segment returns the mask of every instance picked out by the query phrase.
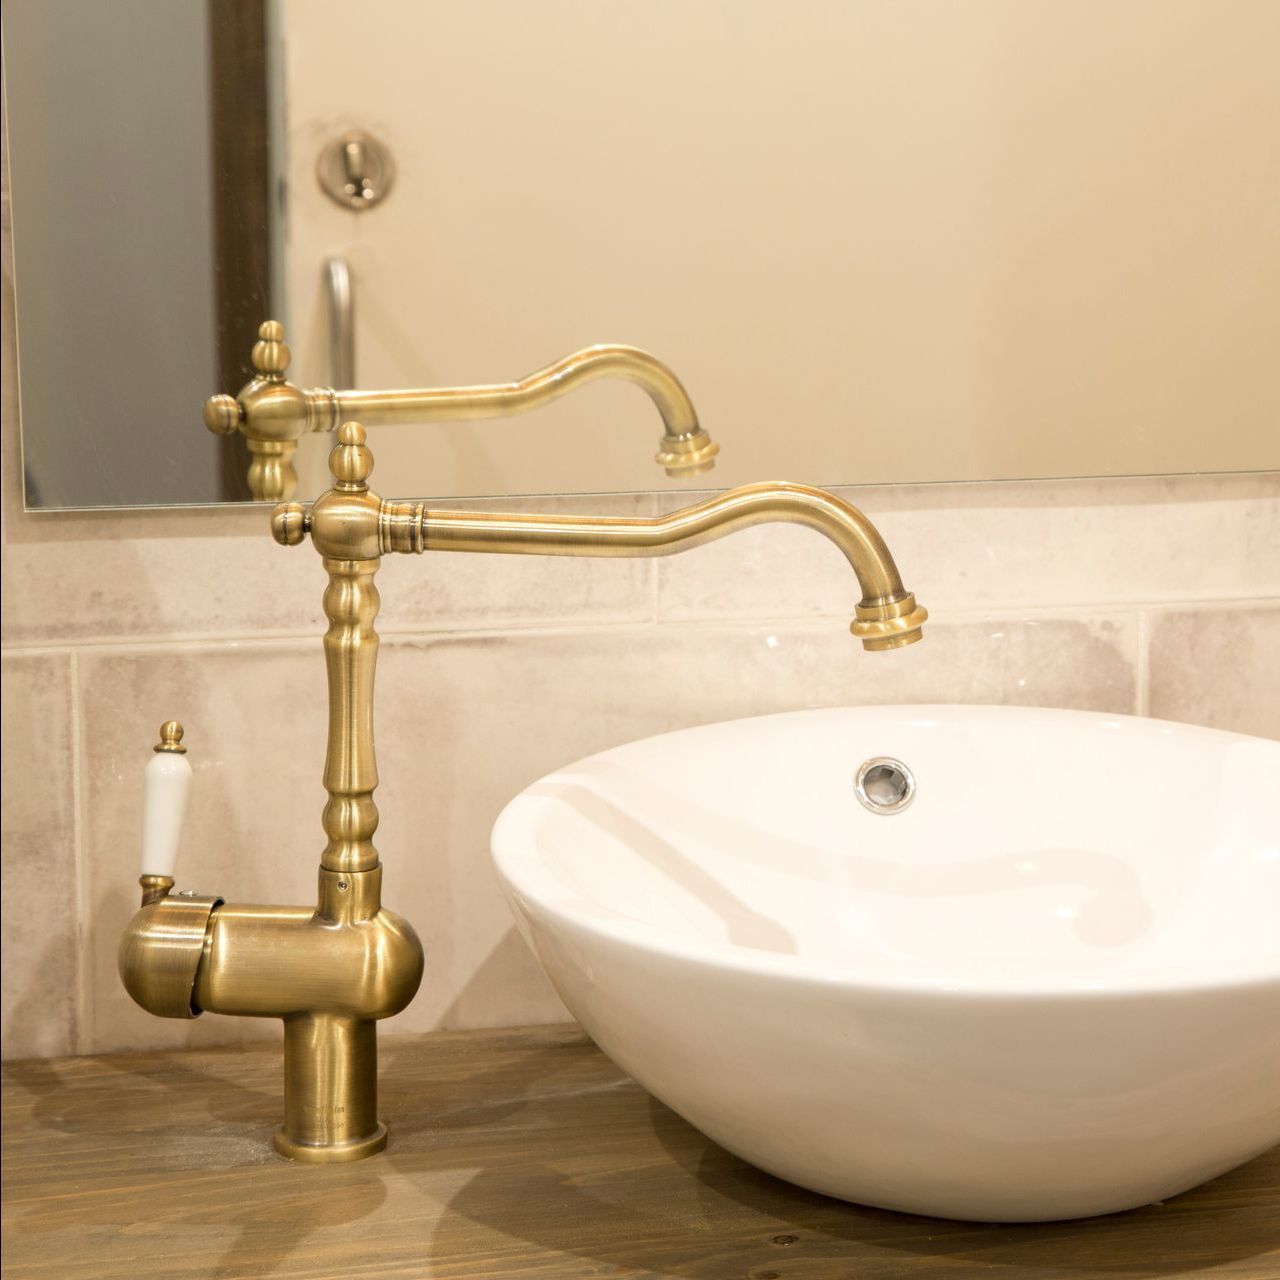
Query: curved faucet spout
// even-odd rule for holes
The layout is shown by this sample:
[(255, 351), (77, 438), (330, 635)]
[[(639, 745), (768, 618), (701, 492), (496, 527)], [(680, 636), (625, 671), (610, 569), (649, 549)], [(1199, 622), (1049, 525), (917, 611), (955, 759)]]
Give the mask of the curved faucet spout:
[(278, 321), (261, 324), (251, 359), (256, 376), (235, 396), (215, 395), (204, 403), (204, 424), (215, 434), (243, 433), (253, 457), (248, 479), (253, 498), (272, 500), (291, 497), (298, 481), (292, 458), (303, 433), (334, 431), (346, 420), (358, 419), (365, 425), (470, 421), (500, 417), (528, 411), (564, 396), (584, 383), (607, 378), (629, 381), (647, 392), (660, 414), (665, 428), (655, 460), (673, 477), (695, 476), (711, 469), (719, 447), (699, 424), (691, 399), (672, 369), (648, 352), (628, 345), (604, 344), (581, 349), (517, 381), (473, 386), (367, 391), (297, 387), (285, 377), (292, 356)]
[(403, 391), (335, 391), (335, 414), (338, 421), (357, 419), (365, 426), (412, 419), (419, 422), (464, 421), (502, 417), (534, 409), (567, 395), (583, 384), (603, 379), (620, 379), (637, 385), (648, 394), (661, 416), (665, 430), (656, 459), (673, 476), (693, 475), (710, 469), (718, 447), (699, 423), (692, 401), (672, 369), (649, 353), (636, 347), (617, 344), (602, 344), (579, 350), (519, 380), (509, 383)]
[(382, 551), (440, 550), (611, 557), (658, 556), (678, 553), (757, 524), (779, 522), (802, 524), (823, 534), (841, 550), (858, 579), (863, 594), (851, 629), (869, 651), (899, 648), (919, 640), (927, 612), (904, 587), (892, 555), (874, 525), (861, 511), (826, 491), (801, 484), (778, 482), (737, 487), (709, 500), (663, 516), (628, 518), (426, 510), (421, 504), (383, 503)]

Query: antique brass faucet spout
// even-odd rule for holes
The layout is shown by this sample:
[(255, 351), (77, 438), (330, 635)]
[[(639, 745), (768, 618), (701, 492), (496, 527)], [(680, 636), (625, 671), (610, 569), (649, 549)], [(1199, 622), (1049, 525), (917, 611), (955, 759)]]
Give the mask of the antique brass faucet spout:
[(285, 379), (291, 354), (280, 324), (271, 320), (262, 325), (251, 357), (256, 376), (235, 396), (212, 396), (204, 406), (204, 423), (214, 434), (244, 433), (253, 457), (248, 479), (253, 498), (272, 501), (293, 496), (297, 478), (291, 461), (299, 437), (306, 432), (335, 430), (341, 422), (355, 417), (367, 425), (479, 420), (519, 414), (558, 399), (584, 384), (601, 379), (621, 379), (637, 385), (649, 395), (662, 418), (664, 431), (655, 460), (673, 477), (695, 475), (710, 470), (719, 448), (701, 426), (686, 390), (671, 369), (646, 351), (626, 345), (598, 345), (578, 351), (515, 382), (460, 387), (369, 391), (299, 388)]
[[(825, 490), (781, 481), (735, 488), (704, 502), (658, 517), (609, 517), (429, 510), (424, 503), (385, 500), (368, 491), (366, 481), (374, 466), (362, 425), (348, 422), (339, 431), (339, 444), (330, 457), (336, 485), (308, 508), (296, 503), (280, 504), (272, 516), (273, 535), (283, 545), (297, 545), (309, 535), (333, 572), (332, 564), (348, 562), (346, 572), (372, 572), (381, 553), (420, 553), (431, 550), (612, 557), (661, 556), (681, 552), (757, 524), (776, 522), (800, 523), (822, 533), (840, 549), (854, 571), (862, 591), (850, 629), (868, 651), (882, 651), (904, 647), (921, 639), (927, 611), (904, 586), (892, 556), (873, 523), (859, 510)], [(359, 849), (348, 849), (341, 856), (355, 860), (339, 864), (361, 866)]]
[(904, 587), (891, 554), (875, 527), (861, 511), (824, 490), (798, 484), (779, 482), (743, 486), (665, 516), (629, 518), (428, 510), (420, 504), (383, 503), (383, 551), (423, 551), (440, 550), (611, 557), (662, 556), (679, 553), (759, 523), (783, 522), (802, 524), (822, 533), (840, 549), (858, 578), (862, 593), (851, 629), (869, 651), (903, 647), (920, 639), (927, 612)]

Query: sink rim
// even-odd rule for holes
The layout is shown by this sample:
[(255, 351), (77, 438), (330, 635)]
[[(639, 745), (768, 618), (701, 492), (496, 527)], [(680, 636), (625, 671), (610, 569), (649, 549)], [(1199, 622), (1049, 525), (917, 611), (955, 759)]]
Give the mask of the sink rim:
[(490, 839), (493, 862), (506, 892), (532, 912), (554, 919), (557, 928), (583, 931), (601, 940), (689, 964), (742, 972), (786, 983), (861, 993), (926, 998), (938, 997), (1009, 1001), (1076, 1001), (1280, 987), (1280, 949), (1232, 969), (1200, 974), (1188, 969), (1120, 973), (1100, 979), (1095, 973), (1074, 981), (1055, 974), (1023, 976), (1013, 971), (999, 979), (968, 976), (862, 974), (852, 969), (837, 969), (811, 956), (764, 951), (728, 941), (697, 944), (663, 937), (655, 925), (612, 913), (580, 894), (542, 860), (535, 835), (538, 814), (564, 803), (555, 797), (537, 794), (537, 788), (583, 764), (638, 746), (715, 728), (816, 714), (867, 713), (957, 717), (965, 714), (1013, 720), (1049, 716), (1078, 724), (1117, 725), (1127, 732), (1175, 731), (1184, 738), (1209, 742), (1260, 744), (1280, 756), (1280, 741), (1156, 718), (1086, 710), (994, 704), (894, 704), (799, 709), (735, 718), (634, 739), (570, 762), (529, 784), (506, 804), (495, 822)]

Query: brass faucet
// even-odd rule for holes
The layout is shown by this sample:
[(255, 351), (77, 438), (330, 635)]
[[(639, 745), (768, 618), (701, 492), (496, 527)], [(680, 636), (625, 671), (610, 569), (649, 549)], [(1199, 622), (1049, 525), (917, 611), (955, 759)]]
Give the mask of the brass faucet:
[[(125, 930), (119, 949), (119, 969), (125, 987), (137, 1003), (155, 1015), (191, 1019), (205, 1012), (284, 1019), (285, 1116), (273, 1139), (280, 1154), (312, 1162), (348, 1161), (376, 1153), (386, 1145), (386, 1129), (377, 1118), (376, 1020), (403, 1010), (416, 993), (423, 972), (423, 949), (410, 923), (381, 907), (381, 867), (369, 840), (378, 818), (370, 795), (376, 783), (371, 736), (346, 723), (348, 713), (360, 714), (352, 701), (332, 713), (325, 781), (330, 793), (323, 820), (329, 840), (321, 860), (317, 906), (226, 905), (220, 897), (173, 891), (172, 849), (158, 872), (143, 856), (142, 905)], [(342, 684), (354, 701), (371, 695), (376, 636), (371, 627), (378, 599), (369, 574), (353, 582), (354, 591), (342, 600), (326, 596), (331, 626), (325, 640), (332, 685)], [(159, 822), (176, 842), (181, 803), (148, 787), (144, 847)], [(182, 752), (183, 726), (172, 720), (163, 726), (156, 754)]]
[(367, 425), (413, 422), (461, 421), (507, 416), (535, 408), (563, 396), (584, 383), (607, 377), (631, 381), (649, 393), (666, 427), (655, 460), (673, 477), (696, 475), (711, 469), (718, 447), (700, 426), (687, 392), (670, 369), (647, 352), (625, 345), (597, 345), (574, 353), (516, 382), (468, 387), (360, 392), (323, 387), (305, 390), (285, 378), (291, 354), (278, 321), (263, 322), (250, 357), (256, 375), (235, 397), (221, 393), (205, 401), (204, 424), (215, 434), (243, 433), (252, 456), (247, 480), (254, 500), (277, 501), (293, 497), (298, 479), (292, 462), (299, 438), (306, 432), (335, 430), (343, 420), (358, 419)]
[[(327, 571), (325, 652), (329, 694), (328, 740), (319, 899), (316, 907), (231, 906), (216, 897), (172, 893), (171, 861), (143, 865), (143, 903), (120, 943), (120, 969), (125, 986), (142, 1007), (162, 1016), (193, 1017), (204, 1011), (283, 1018), (285, 1027), (285, 1121), (274, 1137), (276, 1149), (286, 1156), (313, 1161), (352, 1160), (383, 1149), (387, 1131), (377, 1118), (376, 1020), (404, 1009), (417, 990), (424, 964), (421, 946), (409, 923), (380, 907), (381, 868), (373, 837), (377, 824), (373, 705), (379, 595), (373, 582), (384, 554), (437, 550), (620, 557), (674, 554), (762, 522), (791, 522), (813, 527), (839, 546), (862, 587), (850, 629), (868, 651), (899, 648), (919, 640), (927, 613), (904, 588), (891, 554), (864, 514), (824, 490), (784, 482), (744, 486), (666, 516), (647, 518), (501, 514), (429, 509), (422, 502), (384, 500), (367, 487), (374, 461), (361, 424), (347, 421), (329, 458), (333, 485), (310, 505), (283, 503), (272, 513), (272, 535), (285, 546), (310, 538)], [(180, 773), (181, 726), (168, 722), (151, 768)], [(177, 845), (172, 815), (157, 810), (152, 826), (168, 832), (161, 844)], [(437, 392), (466, 412), (469, 392)], [(490, 388), (475, 393), (487, 404)]]

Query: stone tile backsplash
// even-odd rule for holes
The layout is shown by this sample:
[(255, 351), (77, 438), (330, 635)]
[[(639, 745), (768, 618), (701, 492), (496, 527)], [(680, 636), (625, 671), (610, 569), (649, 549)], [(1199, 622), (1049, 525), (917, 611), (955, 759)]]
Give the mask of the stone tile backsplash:
[[(1280, 475), (947, 487), (952, 506), (937, 505), (942, 488), (852, 493), (884, 529), (908, 580), (934, 613), (923, 644), (883, 654), (865, 654), (846, 632), (856, 581), (821, 537), (791, 528), (756, 530), (666, 561), (595, 562), (456, 555), (389, 559), (383, 573), (377, 726), (387, 899), (419, 928), (429, 956), (422, 992), (395, 1025), (410, 1030), (558, 1020), (567, 1015), (514, 930), (487, 859), (487, 832), (504, 802), (529, 781), (567, 761), (629, 739), (698, 723), (806, 706), (894, 702), (1006, 702), (1145, 713), (1280, 738)], [(228, 532), (183, 537), (180, 523), (153, 537), (144, 517), (116, 516), (120, 538), (67, 528), (23, 516), (22, 563), (7, 565), (8, 580), (27, 603), (8, 611), (5, 656), (5, 1055), (13, 1056), (276, 1038), (278, 1024), (216, 1017), (183, 1022), (154, 1019), (131, 1004), (115, 976), (115, 943), (134, 905), (142, 771), (161, 719), (184, 720), (196, 775), (181, 856), (183, 881), (234, 900), (308, 901), (320, 844), (325, 707), (317, 558), (306, 548), (285, 552), (231, 511)], [(91, 546), (97, 574), (58, 572)], [(652, 510), (650, 498), (616, 499), (611, 510)], [(556, 508), (597, 509), (596, 499), (560, 499)]]
[(1224, 605), (1154, 611), (1149, 621), (1149, 715), (1280, 739), (1280, 602), (1250, 606), (1234, 602)]
[(0, 862), (0, 914), (2, 921), (3, 980), (0, 1001), (5, 1056), (52, 1056), (72, 1052), (84, 1042), (79, 1016), (81, 955), (79, 917), (81, 898), (77, 882), (78, 846), (75, 817), (74, 705), (73, 660), (68, 653), (5, 654), (3, 658), (4, 697), (0, 703), (3, 744), (3, 858)]

